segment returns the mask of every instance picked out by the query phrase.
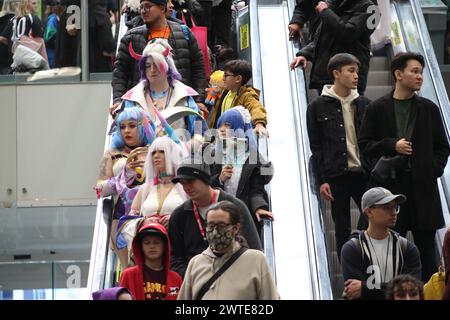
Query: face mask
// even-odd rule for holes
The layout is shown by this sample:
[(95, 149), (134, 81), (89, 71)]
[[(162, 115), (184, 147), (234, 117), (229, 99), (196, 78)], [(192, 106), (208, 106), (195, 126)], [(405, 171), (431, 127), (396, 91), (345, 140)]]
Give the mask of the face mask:
[(231, 244), (234, 238), (234, 236), (232, 232), (232, 228), (224, 227), (226, 228), (221, 228), (217, 226), (212, 229), (213, 230), (207, 229), (206, 232), (206, 238), (212, 251), (221, 251), (229, 247)]

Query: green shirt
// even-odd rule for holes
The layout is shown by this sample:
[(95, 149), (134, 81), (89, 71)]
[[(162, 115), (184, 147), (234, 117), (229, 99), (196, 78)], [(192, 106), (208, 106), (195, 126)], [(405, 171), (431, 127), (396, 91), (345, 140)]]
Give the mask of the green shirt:
[(406, 138), (406, 132), (409, 116), (412, 99), (398, 100), (394, 98), (394, 107), (396, 123), (397, 133), (397, 138)]

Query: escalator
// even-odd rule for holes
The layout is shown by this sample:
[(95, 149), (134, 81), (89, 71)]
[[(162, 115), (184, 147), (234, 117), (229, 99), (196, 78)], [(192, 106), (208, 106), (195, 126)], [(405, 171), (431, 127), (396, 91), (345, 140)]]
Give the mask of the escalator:
[[(109, 240), (111, 220), (113, 205), (110, 197), (98, 200), (95, 222), (94, 232), (88, 278), (87, 291), (85, 299), (91, 299), (92, 293), (102, 289), (112, 287), (118, 283), (118, 260), (111, 248)], [(274, 261), (273, 234), (272, 222), (267, 219), (262, 219), (261, 224), (261, 239), (263, 246), (269, 265), (275, 270)], [(258, 136), (258, 152), (267, 159), (268, 155), (267, 147), (268, 143), (268, 139), (262, 136)], [(121, 19), (117, 48), (119, 48), (120, 40), (127, 30), (125, 23), (125, 19)], [(110, 140), (110, 136), (106, 134), (105, 139), (104, 151), (109, 150)], [(107, 131), (111, 127), (112, 120), (110, 116), (108, 120)], [(270, 188), (267, 188), (269, 195), (270, 202)], [(111, 95), (111, 105), (112, 103), (112, 93)]]
[[(283, 2), (279, 1), (262, 0), (249, 2), (251, 52), (250, 56), (253, 67), (253, 84), (262, 91), (262, 100), (266, 108), (269, 120), (268, 127), (270, 138), (268, 142), (269, 159), (274, 163), (275, 173), (270, 185), (271, 191), (271, 203), (275, 218), (273, 225), (274, 267), (279, 292), (282, 299), (312, 299), (321, 300), (332, 299), (328, 270), (326, 252), (318, 201), (309, 182), (308, 160), (310, 155), (305, 113), (307, 105), (305, 79), (303, 70), (290, 71), (289, 64), (297, 51), (288, 40), (287, 26), (294, 7), (292, 1)], [(241, 46), (246, 41), (239, 41)]]
[[(431, 42), (420, 5), (416, 0), (407, 0), (403, 1), (390, 1), (391, 26), (392, 32), (391, 37), (392, 41), (382, 48), (374, 51), (371, 59), (366, 96), (372, 100), (376, 99), (388, 93), (393, 89), (393, 81), (390, 71), (390, 61), (395, 54), (405, 51), (413, 51), (421, 53), (425, 58), (426, 64), (424, 75), (423, 87), (418, 94), (431, 100), (439, 106), (447, 133), (449, 133), (450, 114), (448, 98)], [(321, 211), (324, 223), (324, 228), (331, 285), (334, 298), (339, 299), (343, 291), (344, 283), (339, 262), (336, 253), (336, 246), (334, 232), (334, 225), (331, 215), (331, 207), (329, 202), (321, 200)], [(448, 213), (449, 193), (449, 183), (450, 175), (448, 165), (442, 177), (438, 182), (446, 226), (450, 226), (450, 217)], [(360, 213), (352, 200), (351, 212), (352, 230), (356, 230), (357, 223)], [(446, 229), (442, 228), (436, 234), (436, 249), (440, 253), (436, 256), (441, 256), (443, 237)], [(408, 239), (413, 241), (412, 235), (408, 232)], [(313, 91), (309, 96), (315, 95)]]
[[(314, 185), (313, 174), (309, 165), (310, 151), (306, 125), (306, 111), (309, 93), (303, 70), (289, 71), (289, 64), (298, 50), (295, 44), (288, 41), (287, 27), (295, 5), (295, 0), (258, 0), (249, 2), (249, 6), (238, 13), (242, 23), (237, 26), (242, 57), (253, 64), (253, 85), (262, 90), (261, 99), (266, 107), (269, 121), (268, 127), (270, 139), (261, 139), (261, 153), (267, 156), (274, 163), (275, 173), (269, 187), (271, 210), (275, 216), (275, 222), (264, 221), (262, 231), (263, 244), (266, 256), (276, 279), (278, 289), (282, 299), (308, 299), (323, 300), (339, 298), (343, 287), (343, 281), (335, 250), (334, 226), (331, 217), (329, 204), (321, 201), (317, 194), (318, 187)], [(375, 52), (371, 62), (366, 95), (373, 100), (389, 92), (393, 83), (389, 71), (390, 60), (394, 54), (404, 50), (421, 52), (425, 57), (424, 84), (419, 94), (433, 101), (440, 107), (446, 130), (450, 134), (450, 117), (449, 102), (420, 6), (417, 0), (391, 1), (391, 13), (392, 25), (398, 25), (396, 39), (402, 39)], [(99, 200), (97, 210), (88, 283), (89, 300), (91, 292), (113, 286), (115, 279), (115, 257), (109, 246), (109, 220), (112, 204), (107, 200)], [(438, 182), (446, 225), (450, 226), (448, 205), (450, 197), (450, 163)], [(436, 233), (436, 247), (441, 251), (444, 229)], [(359, 212), (353, 203), (352, 210), (352, 226), (355, 230)], [(109, 145), (109, 136), (105, 137), (105, 151)], [(121, 24), (120, 35), (125, 33), (125, 26)], [(241, 50), (247, 46), (249, 50)]]

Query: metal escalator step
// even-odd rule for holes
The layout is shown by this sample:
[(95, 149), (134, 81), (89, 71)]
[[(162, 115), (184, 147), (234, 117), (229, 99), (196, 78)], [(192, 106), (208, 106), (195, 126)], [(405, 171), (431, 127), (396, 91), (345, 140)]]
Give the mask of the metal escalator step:
[(368, 86), (384, 86), (392, 84), (392, 77), (390, 71), (378, 70), (371, 71), (373, 70), (371, 70), (368, 75), (367, 87)]
[(337, 253), (338, 252), (334, 251), (332, 253), (332, 260), (333, 266), (332, 271), (334, 275), (336, 275), (342, 273), (341, 268), (341, 266), (338, 258)]
[(393, 87), (388, 85), (384, 85), (382, 86), (368, 86), (365, 92), (365, 96), (373, 101), (387, 94), (393, 90)]
[(344, 280), (342, 274), (337, 274), (333, 276), (331, 280), (332, 282), (333, 292), (334, 300), (338, 300), (342, 299), (342, 295), (344, 288)]
[(389, 67), (389, 62), (387, 58), (388, 57), (372, 57), (370, 61), (370, 71), (381, 70), (389, 70), (390, 66)]

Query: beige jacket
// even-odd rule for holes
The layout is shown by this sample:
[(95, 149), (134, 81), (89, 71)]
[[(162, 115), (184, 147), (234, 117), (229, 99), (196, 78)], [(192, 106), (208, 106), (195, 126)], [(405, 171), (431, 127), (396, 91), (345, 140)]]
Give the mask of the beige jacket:
[[(269, 266), (263, 253), (259, 250), (247, 249), (211, 286), (210, 290), (205, 293), (202, 300), (277, 300), (279, 297)], [(191, 259), (188, 266), (182, 286), (177, 300), (193, 300), (203, 285), (229, 258), (233, 253), (240, 249), (240, 245), (235, 241), (232, 251), (220, 257), (215, 256), (209, 247), (200, 254)]]

